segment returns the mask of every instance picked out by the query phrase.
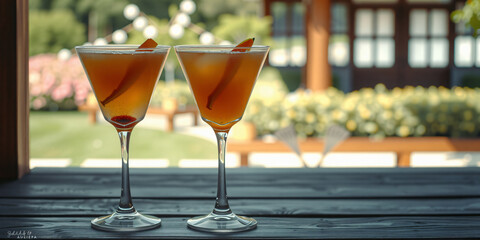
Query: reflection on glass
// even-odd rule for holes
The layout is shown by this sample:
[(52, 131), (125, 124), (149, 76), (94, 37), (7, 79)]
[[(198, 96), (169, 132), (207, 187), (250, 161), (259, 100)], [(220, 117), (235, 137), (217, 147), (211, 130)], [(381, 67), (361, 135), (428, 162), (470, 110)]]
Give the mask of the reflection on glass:
[(273, 46), (269, 59), (270, 65), (277, 67), (288, 67), (286, 66), (299, 67), (304, 66), (306, 61), (306, 45), (304, 24), (305, 8), (304, 4), (300, 3), (280, 2), (275, 2), (270, 5), (273, 18)]
[(371, 39), (367, 39), (357, 38), (354, 42), (354, 62), (357, 67), (363, 68), (372, 67), (373, 65), (373, 42)]
[(410, 17), (409, 32), (411, 36), (426, 36), (427, 30), (427, 11), (424, 9), (413, 9), (410, 13)]
[(345, 4), (339, 3), (332, 3), (331, 10), (331, 31), (334, 33), (347, 33), (348, 29), (347, 19), (347, 7)]
[(293, 66), (301, 66), (305, 65), (306, 61), (306, 47), (304, 46), (294, 46), (291, 48), (290, 55), (290, 65)]
[(469, 67), (473, 66), (474, 61), (473, 56), (473, 45), (474, 41), (473, 37), (469, 36), (459, 36), (455, 38), (454, 47), (454, 62), (456, 66), (461, 67)]
[(329, 63), (334, 66), (339, 66), (339, 67), (348, 65), (349, 59), (349, 48), (348, 35), (334, 35), (330, 37), (330, 41), (329, 45), (328, 50)]
[(274, 36), (273, 39), (275, 49), (272, 49), (270, 53), (269, 60), (270, 65), (280, 67), (284, 66), (288, 66), (289, 60), (290, 62), (289, 55), (289, 54), (287, 50), (288, 44), (287, 42), (288, 40), (286, 36)]
[(373, 10), (369, 9), (360, 9), (356, 11), (355, 20), (355, 34), (358, 36), (372, 36), (373, 34)]
[(408, 47), (408, 61), (410, 66), (416, 68), (426, 67), (427, 65), (427, 40), (423, 38), (413, 38), (409, 40)]
[(430, 13), (430, 34), (433, 36), (447, 36), (448, 32), (448, 14), (446, 10), (444, 9), (433, 9)]
[(387, 38), (383, 39), (377, 39), (376, 59), (375, 66), (381, 68), (385, 68), (392, 67), (394, 64), (394, 40), (390, 38)]
[(431, 39), (430, 42), (430, 66), (439, 68), (448, 66), (448, 47), (449, 43), (447, 39), (443, 38), (439, 38), (437, 39)]
[(305, 23), (304, 25), (305, 13), (305, 7), (303, 3), (295, 3), (294, 2), (292, 10), (293, 8), (292, 14), (293, 14), (292, 18), (293, 34), (296, 35), (304, 35), (304, 29)]
[(273, 18), (273, 34), (274, 36), (279, 35), (284, 35), (286, 31), (286, 13), (287, 9), (286, 8), (286, 4), (281, 2), (276, 2), (272, 4), (271, 5), (271, 11)]
[(394, 11), (391, 9), (379, 9), (377, 12), (377, 27), (376, 31), (378, 36), (393, 36), (395, 31), (394, 20)]

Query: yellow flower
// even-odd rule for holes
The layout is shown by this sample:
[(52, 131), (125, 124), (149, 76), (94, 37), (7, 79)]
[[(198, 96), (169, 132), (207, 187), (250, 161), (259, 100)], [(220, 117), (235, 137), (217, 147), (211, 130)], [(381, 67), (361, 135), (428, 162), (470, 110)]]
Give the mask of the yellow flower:
[(291, 109), (290, 109), (286, 112), (286, 116), (289, 118), (294, 119), (296, 117), (296, 113), (295, 110)]
[(454, 94), (458, 97), (463, 100), (464, 99), (466, 98), (466, 94), (463, 88), (457, 87), (455, 87), (454, 90)]
[(305, 119), (306, 122), (309, 123), (313, 123), (315, 121), (315, 117), (314, 114), (310, 113), (307, 113)]
[(416, 134), (420, 136), (424, 134), (425, 134), (426, 130), (426, 127), (424, 125), (421, 125), (417, 126), (416, 130)]
[(410, 130), (408, 126), (403, 125), (401, 126), (397, 129), (397, 135), (401, 137), (406, 137), (410, 134)]
[(374, 133), (378, 131), (378, 127), (376, 123), (372, 122), (368, 122), (364, 125), (366, 126), (364, 127), (366, 132), (370, 133)]
[(342, 104), (342, 108), (346, 110), (347, 111), (353, 111), (355, 108), (356, 104), (356, 100), (353, 98), (347, 98)]
[(344, 112), (337, 109), (335, 110), (333, 110), (332, 115), (332, 117), (333, 119), (339, 121), (337, 120), (341, 120), (345, 118), (345, 116)]
[(377, 98), (378, 103), (384, 107), (386, 109), (390, 109), (392, 107), (393, 103), (393, 99), (389, 97), (385, 94), (382, 93), (378, 95)]
[(346, 124), (346, 128), (350, 131), (355, 131), (357, 127), (357, 125), (355, 121), (351, 119), (349, 120), (348, 120)]
[(369, 119), (371, 116), (371, 111), (366, 107), (363, 104), (358, 106), (357, 110), (359, 114), (362, 119)]
[(382, 115), (384, 119), (388, 119), (387, 120), (391, 119), (393, 115), (392, 111), (388, 110), (384, 111)]

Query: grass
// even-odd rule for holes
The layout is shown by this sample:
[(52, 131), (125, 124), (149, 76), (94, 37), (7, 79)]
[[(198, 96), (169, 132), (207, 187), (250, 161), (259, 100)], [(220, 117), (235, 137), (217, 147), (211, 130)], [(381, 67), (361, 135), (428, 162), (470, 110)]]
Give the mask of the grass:
[[(120, 145), (118, 137), (115, 130), (110, 124), (98, 123), (94, 125), (88, 123), (87, 114), (82, 112), (30, 112), (30, 158), (69, 158), (73, 160), (71, 166), (79, 166), (86, 158), (120, 158)], [(216, 147), (214, 143), (192, 136), (171, 132), (167, 132), (137, 127), (132, 132), (130, 147), (130, 158), (153, 158), (157, 159), (162, 158), (170, 160), (170, 166), (178, 166), (178, 161), (183, 158), (210, 159), (216, 158)]]

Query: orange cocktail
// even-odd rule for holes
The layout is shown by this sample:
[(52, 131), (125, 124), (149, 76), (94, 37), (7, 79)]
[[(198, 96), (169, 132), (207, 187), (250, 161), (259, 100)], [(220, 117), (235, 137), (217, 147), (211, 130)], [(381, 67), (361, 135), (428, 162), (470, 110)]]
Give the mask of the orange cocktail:
[(122, 180), (120, 202), (115, 212), (109, 215), (96, 218), (91, 221), (91, 226), (96, 229), (108, 231), (118, 231), (125, 232), (145, 230), (161, 226), (161, 219), (154, 216), (139, 214), (133, 206), (130, 189), (129, 176), (129, 144), (131, 132), (136, 124), (144, 118), (153, 90), (160, 75), (170, 48), (169, 46), (158, 46), (152, 39), (148, 39), (140, 46), (127, 45), (81, 46), (75, 47), (96, 97), (104, 118), (114, 126), (120, 139), (122, 164)]
[(118, 128), (131, 128), (137, 123), (143, 119), (146, 111), (154, 88), (162, 68), (168, 52), (126, 51), (120, 51), (113, 52), (85, 52), (80, 54), (81, 59), (88, 75), (93, 89), (105, 119)]
[(174, 46), (178, 58), (196, 101), (197, 106), (204, 121), (212, 127), (216, 135), (218, 148), (218, 177), (216, 202), (213, 211), (209, 214), (192, 218), (187, 221), (188, 227), (197, 230), (211, 232), (233, 232), (244, 231), (256, 228), (257, 224), (256, 219), (236, 215), (230, 208), (227, 197), (226, 186), (225, 163), (226, 142), (228, 133), (231, 127), (241, 119), (258, 75), (262, 67), (269, 50), (269, 46), (253, 46), (254, 38), (246, 40), (235, 47), (231, 46)]
[[(253, 88), (256, 79), (265, 57), (265, 52), (258, 52), (254, 51), (244, 52), (232, 52), (231, 49), (220, 49), (217, 51), (208, 52), (196, 51), (176, 51), (179, 57), (186, 76), (189, 82), (199, 109), (203, 118), (215, 129), (230, 129), (237, 122), (241, 119)], [(218, 88), (224, 81), (228, 81), (222, 89)], [(218, 96), (212, 100), (216, 89), (218, 89)]]

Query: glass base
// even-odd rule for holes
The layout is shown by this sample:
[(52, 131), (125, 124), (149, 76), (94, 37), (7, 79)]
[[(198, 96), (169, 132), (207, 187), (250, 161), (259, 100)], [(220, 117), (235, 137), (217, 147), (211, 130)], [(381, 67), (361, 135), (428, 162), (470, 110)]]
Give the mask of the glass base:
[(213, 213), (204, 216), (200, 216), (189, 219), (187, 222), (188, 227), (192, 229), (207, 232), (216, 232), (225, 233), (245, 231), (255, 229), (257, 225), (257, 221), (252, 218), (235, 215), (237, 214), (232, 213), (225, 215), (220, 215)]
[(95, 229), (107, 231), (124, 232), (141, 231), (155, 228), (161, 226), (161, 219), (153, 216), (147, 215), (143, 215), (135, 211), (126, 213), (117, 211), (110, 215), (97, 218), (91, 221), (91, 227)]

